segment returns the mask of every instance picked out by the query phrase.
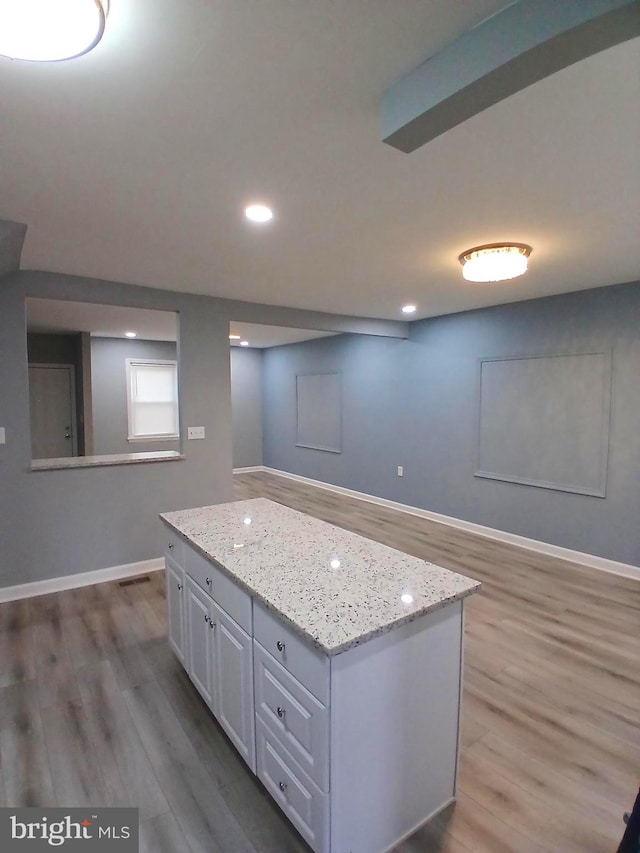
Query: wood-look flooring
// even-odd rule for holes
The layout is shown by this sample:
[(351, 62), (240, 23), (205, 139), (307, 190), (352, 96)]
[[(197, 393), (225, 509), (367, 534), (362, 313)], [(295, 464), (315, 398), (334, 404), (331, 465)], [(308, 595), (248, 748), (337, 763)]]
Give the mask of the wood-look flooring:
[[(457, 802), (398, 847), (397, 853), (614, 853), (624, 830), (622, 815), (633, 803), (640, 775), (640, 583), (578, 566), (266, 473), (236, 474), (236, 497), (264, 496), (483, 581), (482, 592), (467, 601), (462, 743)], [(167, 647), (164, 576), (155, 572), (149, 582), (125, 587), (110, 583), (0, 605), (0, 805), (25, 806), (134, 805), (141, 810), (141, 853), (284, 853), (309, 850), (242, 762)]]

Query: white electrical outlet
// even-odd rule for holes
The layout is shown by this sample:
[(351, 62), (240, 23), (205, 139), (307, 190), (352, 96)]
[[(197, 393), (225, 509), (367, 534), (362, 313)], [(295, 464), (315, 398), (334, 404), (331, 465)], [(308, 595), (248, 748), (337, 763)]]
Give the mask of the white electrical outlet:
[(6, 442), (6, 436), (5, 429), (4, 427), (0, 427), (0, 444), (5, 444)]
[(187, 437), (189, 440), (198, 439), (205, 439), (205, 429), (204, 425), (199, 427), (188, 427), (187, 432)]
[(398, 466), (397, 469), (397, 473), (398, 477), (403, 477), (404, 473), (404, 469), (403, 466)]

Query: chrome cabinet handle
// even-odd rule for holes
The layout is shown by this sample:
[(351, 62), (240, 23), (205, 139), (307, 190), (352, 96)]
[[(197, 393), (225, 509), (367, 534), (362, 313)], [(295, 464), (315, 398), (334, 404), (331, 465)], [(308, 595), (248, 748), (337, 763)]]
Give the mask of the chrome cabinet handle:
[(207, 614), (206, 613), (204, 617), (205, 623), (209, 623), (209, 618)]
[(206, 584), (209, 586), (211, 586), (212, 583), (211, 578), (207, 577), (206, 580)]
[(168, 548), (171, 549), (173, 549), (174, 545), (174, 543), (170, 542), (168, 544)]
[(178, 590), (181, 591), (182, 591), (183, 587), (184, 586), (180, 583), (178, 583)]
[(216, 625), (216, 622), (212, 619), (209, 620), (209, 625), (210, 629), (214, 629)]
[(284, 719), (287, 710), (279, 706), (277, 708), (277, 714), (280, 719)]
[(285, 648), (285, 644), (284, 642), (279, 640), (276, 644), (277, 650), (281, 652), (284, 652)]
[(286, 791), (287, 785), (287, 783), (280, 781), (278, 786), (279, 788), (282, 792)]

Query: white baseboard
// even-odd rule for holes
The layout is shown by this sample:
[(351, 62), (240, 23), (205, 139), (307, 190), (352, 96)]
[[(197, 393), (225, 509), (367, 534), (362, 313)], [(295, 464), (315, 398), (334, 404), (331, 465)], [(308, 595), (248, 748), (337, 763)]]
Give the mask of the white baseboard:
[(423, 518), (482, 536), (486, 538), (512, 545), (591, 568), (634, 579), (640, 581), (640, 567), (615, 561), (492, 528), (387, 499), (382, 498), (266, 466), (258, 466), (255, 470), (263, 471), (296, 481), (315, 486), (333, 492)]
[(147, 560), (71, 575), (0, 588), (0, 603), (62, 591), (114, 580), (117, 580), (164, 569), (164, 558), (156, 558)]
[(234, 468), (233, 471), (234, 474), (242, 473), (257, 472), (266, 470), (264, 466), (258, 465), (259, 466), (254, 466)]

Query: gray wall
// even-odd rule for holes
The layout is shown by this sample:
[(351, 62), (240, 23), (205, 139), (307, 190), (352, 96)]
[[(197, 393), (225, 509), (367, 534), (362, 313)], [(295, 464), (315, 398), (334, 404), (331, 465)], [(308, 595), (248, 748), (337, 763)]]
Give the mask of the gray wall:
[(47, 364), (71, 364), (78, 368), (78, 334), (59, 334), (27, 333), (28, 359), (30, 363)]
[(257, 466), (263, 464), (262, 403), (262, 367), (263, 353), (261, 349), (231, 347), (231, 394), (233, 437), (233, 468)]
[(93, 453), (97, 455), (104, 454), (140, 452), (158, 450), (180, 450), (180, 441), (172, 441), (128, 442), (127, 388), (126, 377), (126, 358), (177, 360), (177, 345), (173, 342), (136, 340), (109, 338), (91, 338), (91, 363), (93, 410)]
[[(0, 445), (0, 586), (83, 572), (160, 556), (163, 549), (163, 535), (158, 512), (225, 501), (232, 498), (228, 323), (227, 304), (213, 299), (48, 273), (22, 272), (6, 277), (0, 286), (0, 425), (6, 427), (6, 445)], [(27, 295), (179, 311), (181, 335), (180, 354), (182, 423), (206, 426), (207, 440), (185, 442), (185, 459), (176, 462), (69, 470), (31, 472), (27, 367), (24, 302)]]
[[(99, 569), (161, 556), (164, 538), (158, 512), (222, 502), (232, 498), (232, 444), (229, 351), (229, 319), (297, 327), (394, 335), (407, 333), (407, 324), (329, 315), (198, 296), (48, 272), (20, 271), (4, 276), (0, 282), (0, 425), (6, 428), (6, 445), (0, 445), (0, 587)], [(37, 472), (30, 471), (30, 445), (25, 300), (29, 296), (173, 311), (180, 313), (179, 358), (182, 426), (205, 426), (207, 439), (183, 442), (185, 459), (176, 462)]]
[[(640, 285), (631, 283), (414, 322), (408, 341), (346, 335), (270, 349), (264, 353), (264, 465), (277, 468), (547, 542), (636, 565), (640, 565)], [(608, 351), (612, 350), (612, 381), (606, 498), (596, 497), (477, 477), (479, 359)], [(296, 447), (296, 374), (341, 371), (343, 379), (343, 441), (341, 454)], [(397, 478), (397, 465), (404, 465), (404, 478)], [(567, 435), (562, 441), (580, 440), (580, 436)]]

